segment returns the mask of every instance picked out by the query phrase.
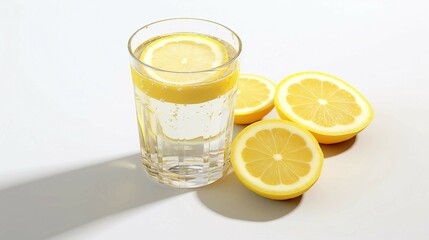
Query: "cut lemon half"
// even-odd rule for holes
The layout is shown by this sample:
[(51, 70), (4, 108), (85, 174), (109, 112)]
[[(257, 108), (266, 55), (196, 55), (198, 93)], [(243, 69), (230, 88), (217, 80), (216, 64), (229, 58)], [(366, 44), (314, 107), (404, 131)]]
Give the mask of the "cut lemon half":
[(299, 196), (309, 189), (317, 180), (320, 175), (324, 158), (320, 147), (318, 143), (311, 133), (292, 122), (278, 119), (269, 119), (257, 122), (250, 125), (243, 129), (236, 137), (233, 142), (231, 160), (234, 171), (240, 181), (249, 189), (260, 195), (271, 199), (280, 200), (289, 199)]
[[(171, 35), (164, 36), (157, 39), (148, 44), (144, 49), (139, 60), (153, 68), (148, 67), (144, 70), (155, 79), (159, 81), (170, 83), (187, 83), (185, 84), (204, 82), (212, 79), (221, 73), (215, 70), (211, 71), (207, 71), (220, 66), (228, 61), (228, 54), (225, 46), (219, 41), (207, 36), (193, 33), (180, 33)], [(160, 70), (152, 69), (155, 68)]]
[(281, 118), (290, 120), (295, 122), (307, 129), (314, 135), (319, 142), (327, 144), (336, 143), (350, 139), (367, 126), (371, 121), (373, 117), (373, 109), (363, 95), (350, 85), (336, 77), (325, 73), (317, 72), (301, 72), (289, 76), (283, 79), (279, 84), (276, 91), (275, 100), (275, 104), (277, 111)]
[(238, 81), (237, 92), (236, 107), (234, 113), (234, 122), (238, 124), (249, 124), (261, 119), (273, 109), (274, 105), (275, 84), (270, 80), (264, 77), (256, 75), (248, 74), (240, 74)]

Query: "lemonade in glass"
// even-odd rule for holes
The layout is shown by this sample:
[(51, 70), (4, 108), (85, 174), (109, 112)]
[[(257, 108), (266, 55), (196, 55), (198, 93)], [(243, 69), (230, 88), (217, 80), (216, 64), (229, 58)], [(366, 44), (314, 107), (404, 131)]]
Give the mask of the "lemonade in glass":
[(131, 36), (128, 46), (131, 55), (130, 60), (140, 138), (142, 161), (145, 169), (151, 177), (164, 184), (176, 187), (189, 188), (207, 185), (221, 178), (229, 167), (230, 152), (235, 100), (236, 84), (239, 71), (238, 57), (241, 51), (241, 42), (237, 34), (225, 26), (208, 20), (187, 18), (178, 18), (158, 21), (145, 26)]

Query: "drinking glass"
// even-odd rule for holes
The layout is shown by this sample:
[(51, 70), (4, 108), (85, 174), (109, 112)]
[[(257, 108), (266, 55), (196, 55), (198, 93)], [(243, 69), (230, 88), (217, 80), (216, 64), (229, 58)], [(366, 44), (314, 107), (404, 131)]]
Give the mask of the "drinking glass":
[[(237, 34), (226, 26), (209, 20), (190, 18), (177, 18), (158, 21), (147, 25), (139, 29), (130, 37), (128, 45), (136, 108), (140, 139), (140, 145), (143, 166), (150, 177), (161, 183), (175, 187), (186, 188), (200, 187), (211, 183), (221, 178), (229, 167), (235, 102), (236, 84), (239, 71), (239, 63), (238, 58), (242, 49), (241, 41)], [(210, 39), (214, 44), (223, 46), (228, 56), (227, 60), (221, 65), (198, 71), (190, 72), (156, 68), (143, 61), (148, 53), (145, 48), (158, 39), (174, 36), (178, 34), (192, 34)]]

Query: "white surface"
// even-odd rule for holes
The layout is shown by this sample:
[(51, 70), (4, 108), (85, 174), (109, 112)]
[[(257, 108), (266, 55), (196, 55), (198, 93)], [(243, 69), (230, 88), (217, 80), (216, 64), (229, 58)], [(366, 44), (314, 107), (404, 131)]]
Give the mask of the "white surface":
[[(46, 1), (0, 1), (0, 239), (154, 239), (161, 236), (178, 239), (426, 239), (429, 234), (428, 128), (429, 116), (429, 21), (427, 1), (386, 1), (382, 0), (362, 1), (214, 1), (206, 2), (193, 0), (175, 1)], [(126, 45), (130, 33), (145, 24), (159, 19), (182, 16), (201, 17), (218, 21), (236, 30), (243, 40), (242, 72), (259, 74), (277, 81), (289, 74), (305, 70), (323, 71), (341, 77), (361, 91), (374, 106), (375, 118), (371, 125), (355, 139), (341, 144), (323, 147), (326, 158), (321, 177), (314, 187), (300, 198), (282, 202), (263, 199), (244, 188), (233, 174), (208, 187), (186, 191), (167, 188), (149, 181), (138, 163), (138, 139)], [(277, 117), (274, 110), (268, 117)]]

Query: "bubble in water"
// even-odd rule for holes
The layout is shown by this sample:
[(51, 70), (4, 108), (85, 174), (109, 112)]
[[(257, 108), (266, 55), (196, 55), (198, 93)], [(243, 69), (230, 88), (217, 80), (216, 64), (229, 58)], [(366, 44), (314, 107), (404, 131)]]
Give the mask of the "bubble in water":
[(161, 98), (158, 100), (161, 102), (165, 102), (165, 99)]
[(183, 88), (178, 88), (177, 91), (182, 92), (183, 90)]
[(164, 87), (161, 89), (166, 90), (168, 89), (168, 86), (162, 86)]
[(153, 86), (156, 84), (153, 82), (150, 84)]

